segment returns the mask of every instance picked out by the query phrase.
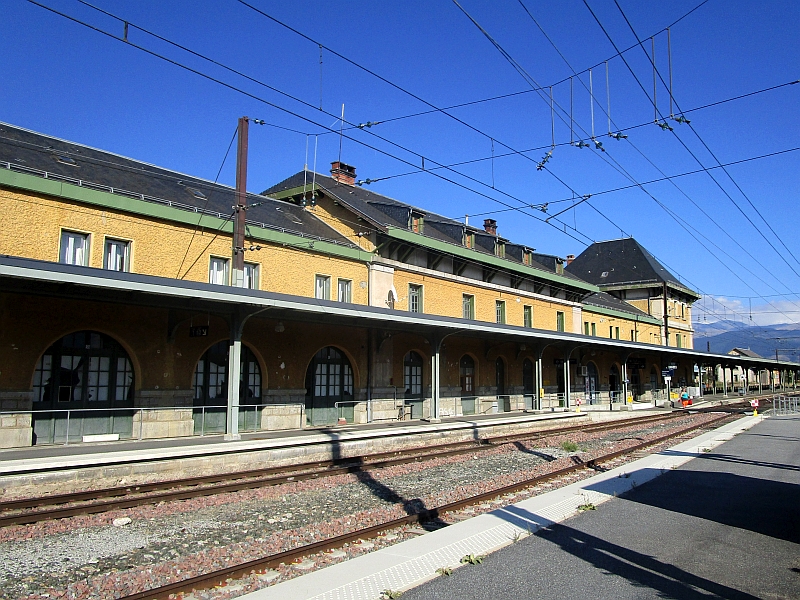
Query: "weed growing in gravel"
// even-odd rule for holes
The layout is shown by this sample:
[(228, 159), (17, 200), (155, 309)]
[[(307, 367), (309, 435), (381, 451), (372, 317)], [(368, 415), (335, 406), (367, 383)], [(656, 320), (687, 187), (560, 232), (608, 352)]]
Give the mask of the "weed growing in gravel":
[(561, 445), (562, 450), (566, 451), (567, 452), (574, 452), (578, 450), (578, 444), (574, 442), (570, 441), (564, 441)]
[(595, 504), (591, 503), (586, 503), (578, 506), (578, 511), (581, 512), (593, 510), (596, 510)]
[(460, 563), (463, 564), (477, 565), (482, 563), (484, 558), (483, 556), (479, 555), (472, 554), (468, 554), (460, 559)]
[(711, 448), (704, 448), (701, 450), (705, 453), (709, 453), (712, 452)]
[(395, 591), (388, 589), (386, 589), (381, 593), (380, 600), (393, 600), (401, 597), (403, 593), (399, 591)]
[(435, 572), (441, 576), (450, 576), (454, 570), (450, 567), (446, 566), (440, 568), (436, 570), (437, 571)]

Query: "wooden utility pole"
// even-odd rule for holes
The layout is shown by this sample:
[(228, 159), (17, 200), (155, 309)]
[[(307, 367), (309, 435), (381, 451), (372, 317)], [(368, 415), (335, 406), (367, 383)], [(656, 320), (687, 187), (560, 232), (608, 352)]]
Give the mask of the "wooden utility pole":
[(248, 136), (249, 118), (245, 116), (238, 119), (236, 183), (236, 203), (235, 207), (232, 249), (232, 267), (231, 286), (242, 287), (244, 283), (244, 246), (247, 194), (246, 190), (247, 178)]

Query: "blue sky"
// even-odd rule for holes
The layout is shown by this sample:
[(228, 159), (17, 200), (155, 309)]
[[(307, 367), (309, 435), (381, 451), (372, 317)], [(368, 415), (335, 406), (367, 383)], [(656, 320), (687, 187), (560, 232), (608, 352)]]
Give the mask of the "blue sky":
[[(440, 108), (507, 94), (515, 96), (421, 116), (384, 122), (363, 130), (345, 128), (341, 160), (356, 166), (359, 179), (380, 179), (370, 189), (454, 218), (471, 215), (471, 225), (495, 217), (502, 236), (555, 255), (579, 254), (588, 242), (632, 235), (690, 286), (706, 295), (695, 314), (708, 322), (724, 317), (759, 324), (800, 321), (800, 248), (797, 242), (800, 151), (800, 122), (797, 118), (800, 85), (782, 85), (800, 79), (800, 4), (794, 0), (755, 2), (709, 0), (670, 29), (674, 110), (683, 109), (691, 125), (670, 120), (669, 89), (659, 81), (656, 94), (659, 112), (675, 130), (666, 132), (654, 124), (652, 63), (639, 46), (614, 59), (615, 51), (637, 43), (625, 16), (649, 51), (656, 32), (656, 65), (663, 80), (670, 81), (666, 28), (703, 0), (631, 1), (587, 0), (571, 0), (543, 3), (530, 0), (459, 0), (460, 4), (524, 71), (522, 76), (452, 0), (389, 2), (247, 1), (313, 40), (305, 39), (235, 0), (151, 1), (93, 0), (93, 4), (130, 22), (129, 41), (255, 95), (259, 100), (228, 88), (22, 0), (4, 0), (0, 30), (0, 120), (208, 179), (215, 179), (239, 116), (247, 115), (290, 130), (252, 126), (248, 189), (258, 192), (300, 170), (317, 145), (317, 171), (326, 172), (339, 155), (338, 116), (344, 103), (348, 123), (379, 122), (432, 109), (419, 98)], [(123, 23), (74, 0), (40, 0), (43, 4), (122, 38)], [(268, 88), (202, 60), (148, 34), (143, 29), (200, 53), (274, 88)], [(716, 182), (705, 172), (640, 186), (644, 182), (775, 153), (782, 153), (713, 170)], [(607, 152), (568, 144), (591, 136), (591, 106), (594, 110), (594, 132)], [(334, 55), (334, 51), (415, 95), (419, 100)], [(695, 108), (775, 86), (783, 87), (701, 110)], [(608, 137), (608, 96), (614, 131), (623, 130), (629, 137), (621, 142)], [(592, 197), (546, 224), (542, 220), (570, 206), (572, 197)], [(221, 172), (220, 181), (234, 184), (233, 154)], [(544, 170), (536, 168), (551, 146), (554, 127), (556, 146)], [(591, 66), (595, 103), (586, 90)], [(431, 167), (477, 160), (448, 170)], [(530, 81), (544, 87), (543, 97), (531, 90)], [(507, 208), (494, 200), (522, 209), (482, 215)], [(552, 85), (555, 120), (548, 100)], [(525, 8), (556, 46), (551, 45)], [(546, 204), (548, 213), (529, 207)]]

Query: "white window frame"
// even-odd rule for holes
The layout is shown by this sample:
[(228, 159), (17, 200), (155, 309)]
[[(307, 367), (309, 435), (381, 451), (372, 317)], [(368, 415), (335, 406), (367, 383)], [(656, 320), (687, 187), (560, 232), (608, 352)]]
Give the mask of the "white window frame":
[[(342, 278), (338, 278), (337, 283), (337, 301), (345, 303), (352, 303), (352, 280)], [(344, 284), (344, 294), (342, 294)]]
[[(121, 272), (131, 272), (131, 241), (118, 238), (109, 237), (105, 237), (103, 248), (103, 269)], [(109, 251), (111, 246), (116, 246), (119, 245), (124, 245), (124, 254), (122, 258), (123, 265), (121, 269), (112, 268), (109, 264), (110, 255)]]
[[(230, 259), (223, 257), (211, 256), (209, 260), (209, 283), (217, 285), (230, 285)], [(221, 265), (223, 266), (221, 278), (219, 275), (220, 271), (217, 267)]]
[(462, 294), (462, 318), (469, 320), (475, 320), (475, 296), (470, 294)]
[(506, 302), (502, 300), (496, 300), (496, 323), (501, 324), (506, 324)]
[(256, 263), (243, 262), (243, 276), (244, 278), (243, 287), (247, 289), (252, 289), (256, 290), (260, 289), (260, 265)]
[(331, 276), (329, 275), (316, 274), (314, 282), (314, 297), (318, 299), (330, 300), (330, 290)]
[[(409, 312), (422, 313), (424, 312), (424, 307), (423, 302), (424, 296), (423, 289), (423, 285), (417, 284), (409, 284), (408, 307)], [(416, 306), (415, 308), (414, 303), (412, 300), (416, 295)]]
[(533, 305), (523, 305), (523, 326), (529, 328), (533, 328)]
[[(59, 258), (59, 263), (80, 266), (89, 266), (89, 253), (91, 245), (91, 234), (72, 230), (62, 229), (60, 237)], [(79, 240), (83, 242), (82, 248), (76, 248), (73, 242)]]

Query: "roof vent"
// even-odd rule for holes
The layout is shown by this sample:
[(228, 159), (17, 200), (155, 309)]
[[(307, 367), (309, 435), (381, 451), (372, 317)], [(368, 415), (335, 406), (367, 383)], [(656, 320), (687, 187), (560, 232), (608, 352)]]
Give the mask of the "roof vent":
[(603, 271), (601, 274), (601, 278), (605, 278), (608, 277), (609, 273), (608, 271)]
[(186, 188), (193, 196), (199, 199), (204, 200), (206, 199), (206, 195), (201, 191), (198, 189), (188, 187), (190, 188)]
[(65, 155), (58, 154), (54, 156), (59, 163), (71, 166), (77, 167), (78, 165), (75, 160), (70, 157)]
[(331, 163), (331, 175), (333, 179), (340, 183), (353, 186), (355, 185), (356, 173), (356, 168), (339, 161), (335, 161)]

